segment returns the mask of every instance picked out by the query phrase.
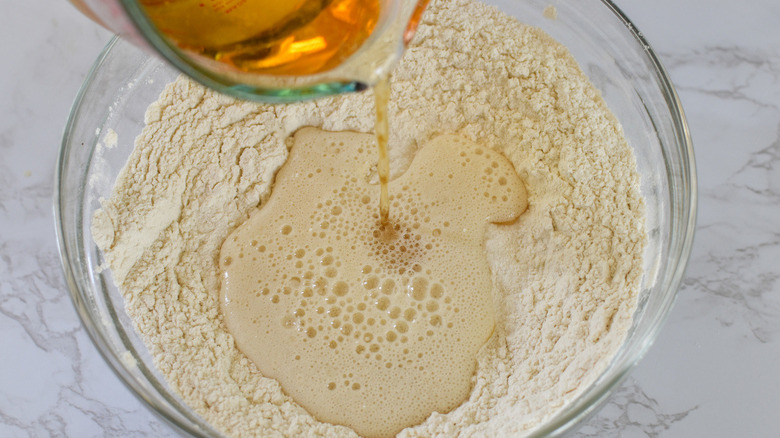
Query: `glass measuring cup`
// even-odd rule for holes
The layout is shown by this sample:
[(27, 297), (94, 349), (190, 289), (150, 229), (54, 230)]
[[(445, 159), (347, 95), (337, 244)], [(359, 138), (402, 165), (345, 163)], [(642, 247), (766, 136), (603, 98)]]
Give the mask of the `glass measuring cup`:
[(406, 45), (412, 37), (428, 0), (94, 0), (69, 0), (80, 10), (93, 20), (137, 45), (161, 56), (190, 77), (218, 91), (241, 98), (267, 102), (287, 102), (361, 90), (373, 85), (388, 74), (400, 58)]

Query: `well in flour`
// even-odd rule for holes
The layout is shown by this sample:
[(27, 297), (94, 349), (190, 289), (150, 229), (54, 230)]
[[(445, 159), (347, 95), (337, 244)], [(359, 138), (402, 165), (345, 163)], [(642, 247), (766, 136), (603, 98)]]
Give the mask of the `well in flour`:
[(467, 399), (476, 365), (476, 355), (495, 330), (491, 272), (482, 247), (486, 223), (509, 223), (526, 210), (526, 190), (508, 160), (499, 154), (452, 135), (439, 136), (418, 150), (410, 167), (389, 185), (393, 215), (385, 220), (376, 210), (377, 188), (365, 178), (377, 157), (375, 135), (351, 132), (328, 132), (308, 127), (296, 132), (289, 158), (277, 174), (271, 198), (227, 238), (221, 250), (223, 317), (238, 346), (258, 367), (263, 375), (276, 379), (287, 393), (319, 421), (347, 425), (364, 437), (392, 437), (402, 429), (420, 423), (433, 412), (447, 413)]

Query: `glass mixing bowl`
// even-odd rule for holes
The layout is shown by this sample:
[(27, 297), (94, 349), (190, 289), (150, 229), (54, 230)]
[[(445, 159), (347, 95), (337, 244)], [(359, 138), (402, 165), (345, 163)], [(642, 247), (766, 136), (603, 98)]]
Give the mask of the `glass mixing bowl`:
[[(616, 6), (606, 0), (583, 0), (557, 3), (557, 19), (543, 13), (550, 0), (494, 0), (496, 6), (524, 22), (539, 27), (568, 47), (621, 123), (635, 155), (642, 180), (642, 192), (646, 201), (648, 242), (639, 302), (629, 334), (607, 370), (578, 397), (533, 432), (532, 436), (558, 436), (574, 429), (601, 406), (651, 345), (670, 310), (688, 260), (694, 231), (696, 207), (696, 184), (693, 151), (681, 105), (665, 70), (642, 35)], [(92, 215), (102, 197), (107, 197), (132, 148), (132, 140), (142, 131), (145, 108), (157, 98), (165, 85), (179, 74), (157, 58), (150, 57), (122, 40), (112, 39), (93, 67), (74, 104), (64, 134), (56, 176), (55, 215), (62, 263), (72, 297), (85, 327), (104, 358), (125, 384), (157, 413), (175, 427), (194, 436), (220, 436), (170, 391), (124, 310), (123, 300), (108, 272), (100, 269), (102, 257), (90, 234)], [(121, 141), (115, 146), (111, 140), (115, 132)]]

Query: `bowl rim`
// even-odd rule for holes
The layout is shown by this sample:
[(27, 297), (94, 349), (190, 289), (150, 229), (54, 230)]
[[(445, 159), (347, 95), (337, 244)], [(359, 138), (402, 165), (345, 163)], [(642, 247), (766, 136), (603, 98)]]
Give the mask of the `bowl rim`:
[(659, 312), (636, 352), (622, 364), (605, 380), (603, 373), (593, 384), (601, 387), (588, 396), (577, 399), (552, 418), (550, 422), (534, 430), (528, 437), (558, 436), (569, 430), (572, 425), (596, 413), (612, 394), (613, 389), (622, 383), (651, 347), (668, 319), (676, 299), (690, 259), (696, 228), (698, 204), (697, 173), (692, 139), (682, 103), (667, 71), (644, 35), (620, 8), (610, 0), (600, 0), (623, 24), (635, 39), (641, 44), (657, 75), (662, 94), (665, 98), (675, 135), (682, 154), (683, 170), (679, 178), (690, 203), (681, 205), (680, 225), (685, 232), (681, 233), (682, 238), (677, 246), (670, 248), (670, 253), (679, 255), (679, 263), (672, 267), (668, 289), (673, 289), (674, 293), (669, 294), (662, 300)]
[[(528, 437), (558, 436), (570, 430), (573, 425), (594, 414), (609, 398), (613, 391), (627, 376), (647, 352), (657, 338), (667, 319), (674, 304), (690, 258), (696, 227), (698, 208), (696, 166), (692, 140), (686, 117), (679, 97), (666, 70), (645, 37), (622, 11), (610, 0), (600, 0), (623, 24), (643, 48), (654, 69), (668, 108), (683, 163), (683, 171), (678, 177), (689, 202), (681, 205), (680, 226), (684, 231), (678, 244), (670, 249), (670, 253), (678, 255), (680, 263), (672, 267), (668, 289), (673, 289), (674, 293), (665, 296), (652, 326), (645, 335), (638, 349), (604, 380), (604, 374), (593, 383), (597, 388), (585, 397), (579, 398), (551, 417), (549, 422), (533, 430)], [(115, 35), (107, 44), (89, 70), (71, 106), (68, 118), (63, 131), (54, 174), (53, 200), (54, 225), (61, 267), (75, 309), (89, 337), (109, 367), (130, 392), (156, 415), (178, 431), (197, 436), (212, 433), (196, 426), (204, 421), (176, 408), (176, 413), (195, 421), (184, 423), (169, 411), (169, 407), (162, 405), (147, 395), (147, 389), (140, 386), (115, 354), (108, 339), (95, 326), (86, 302), (79, 292), (79, 287), (74, 270), (69, 262), (71, 254), (76, 251), (66, 241), (62, 218), (65, 201), (61, 192), (63, 174), (79, 109), (86, 104), (85, 97), (95, 77), (112, 50), (121, 40)]]
[[(66, 153), (75, 123), (75, 116), (82, 105), (88, 88), (111, 48), (116, 44), (118, 37), (114, 36), (102, 50), (100, 54), (89, 70), (69, 110), (69, 115), (64, 128), (60, 148), (55, 167), (53, 197), (54, 222), (61, 267), (75, 308), (85, 329), (101, 355), (116, 373), (118, 364), (113, 356), (108, 353), (107, 340), (86, 321), (90, 320), (85, 301), (77, 292), (78, 288), (71, 265), (67, 262), (72, 249), (65, 240), (65, 232), (62, 219), (64, 200), (62, 196), (62, 179), (66, 158)], [(117, 374), (124, 380), (123, 375)]]
[(126, 388), (154, 414), (171, 426), (179, 433), (183, 432), (191, 436), (202, 435), (205, 431), (192, 426), (203, 421), (179, 410), (176, 412), (190, 419), (192, 424), (183, 423), (169, 412), (168, 407), (162, 405), (147, 395), (147, 390), (138, 384), (128, 371), (120, 358), (116, 356), (109, 340), (101, 331), (97, 330), (85, 299), (81, 294), (74, 269), (69, 262), (70, 256), (76, 250), (68, 244), (62, 219), (65, 200), (62, 195), (62, 178), (66, 163), (72, 134), (80, 108), (86, 104), (85, 97), (100, 68), (107, 59), (111, 51), (122, 39), (115, 34), (105, 46), (89, 70), (70, 108), (69, 115), (64, 128), (55, 168), (53, 194), (53, 211), (55, 231), (61, 267), (75, 309), (83, 327), (100, 355)]

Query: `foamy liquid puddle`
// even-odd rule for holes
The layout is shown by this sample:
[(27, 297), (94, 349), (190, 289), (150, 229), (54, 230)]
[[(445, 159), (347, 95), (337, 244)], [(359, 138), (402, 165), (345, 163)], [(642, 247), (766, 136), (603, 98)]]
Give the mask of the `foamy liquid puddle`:
[(372, 163), (376, 163), (375, 135), (349, 132), (332, 133), (306, 127), (297, 132), (289, 158), (278, 173), (271, 198), (227, 238), (219, 259), (223, 270), (222, 311), (239, 348), (258, 366), (263, 375), (276, 379), (290, 396), (319, 420), (348, 426), (366, 437), (389, 437), (406, 427), (422, 422), (432, 411), (447, 413), (468, 398), (476, 354), (495, 329), (491, 275), (482, 247), (484, 226), (489, 222), (510, 222), (526, 210), (526, 191), (510, 163), (502, 155), (451, 135), (438, 137), (420, 149), (407, 172), (390, 183), (391, 216), (389, 222), (383, 225), (377, 211), (378, 187), (367, 182)]

